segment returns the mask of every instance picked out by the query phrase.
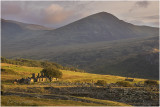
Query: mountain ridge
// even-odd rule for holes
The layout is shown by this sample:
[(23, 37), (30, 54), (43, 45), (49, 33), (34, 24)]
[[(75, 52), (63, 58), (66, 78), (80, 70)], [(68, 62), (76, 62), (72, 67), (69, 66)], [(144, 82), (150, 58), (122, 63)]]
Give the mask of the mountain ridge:
[[(1, 22), (7, 22), (14, 23), (22, 27), (24, 27), (24, 29), (27, 28), (25, 29), (34, 30), (55, 30), (53, 28), (49, 28), (41, 25), (28, 23), (18, 21), (12, 20), (7, 20), (3, 18), (1, 18)], [(31, 27), (31, 28), (30, 29), (30, 27)]]

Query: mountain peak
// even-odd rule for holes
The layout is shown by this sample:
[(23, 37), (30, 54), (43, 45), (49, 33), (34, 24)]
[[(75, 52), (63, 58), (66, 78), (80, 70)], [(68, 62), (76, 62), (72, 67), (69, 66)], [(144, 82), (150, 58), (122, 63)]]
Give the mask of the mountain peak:
[(102, 15), (106, 15), (108, 14), (113, 15), (111, 14), (107, 12), (103, 12), (105, 11), (97, 13), (96, 14)]
[(110, 13), (106, 12), (101, 12), (91, 15), (92, 17), (103, 18), (101, 19), (106, 19), (119, 20), (117, 17)]

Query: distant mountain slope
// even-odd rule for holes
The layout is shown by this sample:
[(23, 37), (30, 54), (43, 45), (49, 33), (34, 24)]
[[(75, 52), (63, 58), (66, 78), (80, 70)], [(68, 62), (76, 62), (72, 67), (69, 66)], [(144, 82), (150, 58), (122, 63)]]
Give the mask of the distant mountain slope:
[(37, 50), (31, 52), (25, 51), (21, 53), (12, 53), (13, 57), (21, 57), (35, 59), (40, 59), (53, 61), (64, 65), (72, 65), (81, 69), (83, 69), (88, 72), (100, 74), (106, 74), (124, 76), (153, 79), (159, 79), (158, 76), (159, 60), (158, 62), (159, 56), (159, 54), (157, 50), (159, 47), (159, 42), (158, 37), (144, 37), (142, 38), (130, 39), (114, 41), (110, 42), (103, 42), (91, 43), (79, 45), (64, 46), (52, 47), (40, 52), (40, 54)]
[[(110, 66), (105, 66), (102, 71), (104, 73), (115, 75), (127, 76), (130, 77), (142, 78), (157, 79), (158, 81), (159, 77), (159, 53), (142, 53), (144, 54), (139, 54), (133, 57), (131, 57), (123, 61), (116, 64), (114, 64)], [(95, 70), (96, 72), (96, 69)]]
[[(56, 61), (57, 62), (63, 64), (67, 64), (77, 66), (80, 68), (92, 73), (105, 74), (116, 75), (134, 77), (140, 78), (159, 79), (159, 74), (158, 76), (159, 70), (159, 52), (155, 51), (155, 50), (159, 49), (159, 42), (158, 37), (151, 37), (147, 38), (131, 39), (120, 41), (108, 42), (104, 43), (100, 43), (84, 45), (80, 47), (73, 48), (67, 52), (68, 51), (61, 53), (63, 54), (54, 55), (53, 53), (47, 54), (48, 55), (42, 58), (48, 58), (48, 60)], [(49, 56), (51, 57), (46, 57)]]
[(10, 45), (8, 44), (12, 43), (10, 44), (15, 43), (22, 40), (31, 39), (34, 37), (34, 38), (38, 36), (35, 35), (39, 34), (38, 35), (49, 30), (51, 30), (51, 29), (38, 25), (32, 24), (28, 24), (20, 22), (9, 20), (7, 20), (1, 19), (1, 23), (2, 37), (2, 46), (3, 44)]
[[(49, 29), (42, 26), (30, 24), (23, 23), (15, 21), (9, 20), (7, 20), (1, 19), (1, 31), (2, 47), (2, 51), (5, 52), (9, 52), (7, 51), (11, 49), (10, 48), (16, 51), (15, 47), (19, 41), (24, 41), (29, 39), (33, 39), (34, 37), (34, 39), (41, 34), (43, 34), (49, 30), (46, 29)], [(27, 42), (26, 44), (28, 44)]]
[[(10, 26), (11, 27), (17, 26), (21, 27), (21, 29), (35, 30), (53, 30), (53, 29), (39, 25), (34, 24), (30, 24), (16, 21), (10, 20), (1, 19), (1, 21), (4, 27), (9, 27)], [(4, 28), (6, 29), (8, 28)], [(11, 30), (10, 28), (9, 30)], [(7, 24), (8, 24), (8, 25), (7, 26)], [(13, 25), (13, 24), (14, 24), (15, 25)], [(9, 25), (9, 24), (10, 24), (10, 25)], [(12, 24), (12, 25), (11, 25), (11, 24)]]

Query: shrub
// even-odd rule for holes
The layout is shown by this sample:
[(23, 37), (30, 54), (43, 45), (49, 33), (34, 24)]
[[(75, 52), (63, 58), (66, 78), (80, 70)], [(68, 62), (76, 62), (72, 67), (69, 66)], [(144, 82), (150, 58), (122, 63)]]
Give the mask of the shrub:
[(146, 80), (144, 83), (147, 85), (154, 86), (158, 85), (158, 82), (154, 80)]
[(118, 81), (116, 84), (120, 86), (127, 87), (132, 87), (132, 86), (129, 82), (125, 81)]
[(104, 80), (98, 80), (96, 83), (96, 85), (102, 86), (106, 85), (106, 81)]

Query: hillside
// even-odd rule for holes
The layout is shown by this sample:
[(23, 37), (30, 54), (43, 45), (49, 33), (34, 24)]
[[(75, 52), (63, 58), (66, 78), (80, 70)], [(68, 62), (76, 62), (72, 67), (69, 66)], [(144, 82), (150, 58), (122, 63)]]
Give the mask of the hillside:
[[(108, 82), (106, 83), (114, 83), (118, 81), (121, 81), (125, 79), (125, 77), (116, 76), (108, 75), (103, 75), (87, 73), (77, 72), (66, 70), (61, 70), (63, 74), (63, 76), (60, 80), (59, 78), (59, 82), (92, 82), (92, 81), (96, 82), (98, 80), (104, 80)], [(4, 83), (13, 83), (14, 80), (17, 79), (25, 78), (33, 76), (32, 75), (32, 73), (40, 73), (40, 71), (44, 68), (36, 67), (19, 66), (16, 65), (4, 63), (1, 64), (2, 68), (3, 69), (8, 70), (12, 70), (10, 71), (6, 71), (8, 72), (2, 71), (1, 79), (3, 84)], [(135, 82), (144, 81), (144, 79), (140, 79), (136, 78), (135, 81)]]
[[(148, 37), (150, 38), (132, 39), (125, 40), (119, 41), (107, 42), (103, 42), (87, 44), (61, 47), (53, 48), (49, 49), (42, 53), (33, 53), (35, 52), (29, 53), (23, 53), (23, 55), (20, 54), (19, 57), (24, 55), (24, 58), (41, 59), (43, 59), (56, 62), (61, 64), (67, 66), (71, 65), (80, 68), (78, 69), (83, 69), (87, 72), (101, 74), (106, 74), (124, 76), (143, 78), (154, 79), (159, 79), (158, 75), (157, 75), (159, 72), (158, 68), (159, 64), (158, 57), (159, 53), (158, 52), (154, 53), (152, 51), (159, 48), (158, 45), (158, 37)], [(149, 58), (151, 60), (146, 60)], [(54, 50), (54, 52), (51, 51)], [(38, 56), (36, 55), (39, 54)], [(154, 62), (156, 63), (151, 63)]]
[[(52, 62), (40, 61), (25, 59), (17, 59), (13, 60), (4, 58), (2, 56), (1, 70), (2, 76), (1, 74), (2, 84), (3, 82), (10, 83), (14, 83), (12, 82), (16, 79), (24, 78), (33, 76), (32, 75), (32, 73), (36, 73), (36, 74), (41, 72), (43, 68), (50, 66), (54, 67), (55, 69), (59, 69), (63, 74), (62, 78), (59, 79), (60, 82), (95, 82), (98, 80), (104, 80), (108, 83), (114, 83), (118, 81), (122, 81), (125, 80), (125, 77), (116, 76), (112, 75), (103, 75), (88, 73), (83, 72), (80, 70), (76, 68), (71, 67), (65, 67), (58, 64)], [(144, 79), (141, 79), (135, 78), (134, 83), (141, 81), (144, 81)]]
[[(108, 42), (103, 42), (97, 43), (71, 47), (67, 48), (68, 51), (64, 51), (60, 54), (58, 54), (52, 55), (55, 53), (46, 54), (50, 57), (44, 56), (38, 56), (44, 58), (45, 58), (51, 61), (55, 61), (64, 65), (73, 65), (78, 67), (79, 68), (83, 69), (88, 72), (100, 74), (106, 74), (124, 76), (153, 79), (159, 79), (158, 75), (159, 71), (158, 69), (159, 65), (159, 60), (158, 62), (159, 56), (159, 52), (153, 52), (154, 50), (159, 48), (158, 46), (159, 40), (158, 42), (158, 37), (148, 37), (150, 38), (132, 39), (124, 40), (120, 41)], [(29, 57), (33, 58), (36, 56), (32, 55)]]
[[(7, 51), (13, 49), (12, 45), (16, 46), (16, 43), (19, 41), (21, 41), (29, 39), (35, 38), (40, 34), (42, 34), (46, 32), (48, 28), (46, 28), (42, 26), (32, 24), (28, 24), (15, 21), (9, 20), (7, 20), (1, 19), (1, 36), (2, 44), (1, 48), (3, 51), (1, 52), (9, 52)], [(16, 52), (15, 48), (14, 49)]]

